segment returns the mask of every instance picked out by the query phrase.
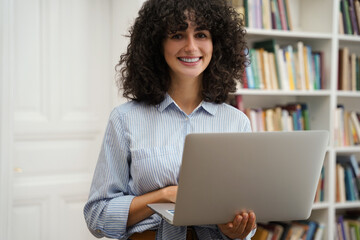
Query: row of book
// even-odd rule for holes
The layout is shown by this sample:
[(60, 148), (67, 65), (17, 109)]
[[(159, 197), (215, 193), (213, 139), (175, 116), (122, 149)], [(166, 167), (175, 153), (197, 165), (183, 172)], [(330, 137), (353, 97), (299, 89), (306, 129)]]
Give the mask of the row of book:
[(334, 146), (352, 146), (360, 144), (360, 112), (352, 111), (346, 111), (343, 105), (339, 104), (335, 110), (334, 127)]
[(306, 103), (289, 103), (291, 104), (275, 106), (274, 108), (246, 108), (244, 112), (250, 120), (253, 132), (272, 131), (283, 131), (310, 130), (309, 111)]
[(323, 165), (321, 172), (320, 178), (319, 179), (317, 188), (315, 196), (314, 203), (324, 202), (324, 191), (325, 175), (325, 168)]
[(360, 35), (360, 0), (340, 0), (340, 4), (339, 23), (339, 33), (341, 34)]
[(245, 16), (245, 21), (246, 27), (253, 28), (267, 29), (286, 30), (292, 30), (292, 23), (291, 18), (289, 0), (232, 0), (232, 4), (239, 12)]
[(313, 51), (311, 46), (307, 46), (301, 41), (297, 42), (296, 47), (288, 45), (282, 47), (273, 39), (255, 42), (253, 48), (249, 49), (249, 55), (251, 64), (246, 69), (243, 79), (243, 88), (255, 89), (278, 90), (318, 90), (324, 88), (324, 55), (322, 51)]
[(348, 46), (343, 48), (339, 49), (338, 66), (338, 89), (340, 90), (355, 91), (360, 91), (360, 55), (356, 55), (355, 53), (350, 53)]
[(336, 220), (336, 239), (339, 240), (360, 240), (360, 212), (355, 210), (351, 211), (347, 211), (344, 215), (339, 215)]
[(355, 155), (351, 154), (349, 155), (338, 155), (336, 158), (336, 202), (355, 201), (359, 201), (360, 189), (360, 171), (359, 164)]
[(319, 240), (323, 239), (325, 225), (322, 223), (307, 220), (305, 221), (281, 222), (270, 222), (266, 224), (260, 223), (259, 224), (256, 232), (252, 239), (253, 240), (294, 240), (302, 239), (307, 240)]

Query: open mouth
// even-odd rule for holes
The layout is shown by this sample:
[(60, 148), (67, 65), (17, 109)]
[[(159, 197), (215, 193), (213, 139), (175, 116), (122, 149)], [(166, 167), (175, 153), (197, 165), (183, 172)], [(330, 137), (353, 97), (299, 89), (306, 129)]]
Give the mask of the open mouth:
[(203, 58), (201, 57), (197, 57), (187, 58), (179, 57), (178, 59), (183, 62), (188, 63), (195, 63), (201, 60)]

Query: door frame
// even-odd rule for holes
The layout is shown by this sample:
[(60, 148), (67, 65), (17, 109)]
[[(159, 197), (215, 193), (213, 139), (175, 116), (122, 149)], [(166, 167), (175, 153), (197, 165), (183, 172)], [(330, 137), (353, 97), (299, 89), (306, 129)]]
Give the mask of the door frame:
[(10, 43), (9, 39), (10, 33), (10, 20), (11, 0), (0, 0), (0, 7), (1, 11), (0, 16), (0, 76), (0, 123), (0, 187), (1, 191), (0, 198), (0, 239), (10, 240), (11, 218), (12, 194), (12, 171), (13, 135), (13, 99), (12, 92), (13, 88), (10, 73), (11, 60), (10, 57)]

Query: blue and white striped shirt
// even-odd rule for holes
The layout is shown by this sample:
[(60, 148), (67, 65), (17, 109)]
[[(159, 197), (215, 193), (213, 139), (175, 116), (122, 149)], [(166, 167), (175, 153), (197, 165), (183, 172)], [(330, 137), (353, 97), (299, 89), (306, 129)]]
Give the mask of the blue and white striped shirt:
[[(178, 178), (185, 136), (190, 133), (213, 132), (240, 132), (251, 131), (250, 123), (245, 114), (233, 107), (226, 104), (216, 104), (203, 101), (189, 116), (183, 112), (167, 93), (164, 101), (158, 105), (152, 106), (133, 101), (128, 102), (117, 107), (112, 111), (106, 131), (98, 161), (95, 171), (88, 201), (85, 206), (84, 213), (88, 227), (95, 237), (106, 237), (118, 239), (126, 239), (133, 233), (148, 230), (157, 230), (157, 239), (186, 239), (186, 227), (176, 227), (169, 224), (156, 214), (130, 227), (126, 227), (130, 205), (133, 198), (140, 195), (172, 185), (178, 185)], [(215, 225), (195, 227), (199, 239), (227, 239)], [(249, 234), (248, 239), (254, 234), (255, 230)]]

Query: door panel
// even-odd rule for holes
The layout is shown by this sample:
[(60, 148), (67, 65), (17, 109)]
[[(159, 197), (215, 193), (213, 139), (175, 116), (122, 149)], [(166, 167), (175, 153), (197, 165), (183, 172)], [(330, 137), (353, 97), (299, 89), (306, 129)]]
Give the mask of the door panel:
[(114, 86), (114, 67), (112, 63), (112, 36), (111, 1), (95, 0), (12, 0), (10, 10), (10, 61), (11, 79), (14, 83), (14, 127), (13, 160), (14, 171), (12, 187), (13, 191), (12, 203), (11, 240), (27, 239), (32, 240), (95, 239), (87, 230), (82, 211), (87, 198), (91, 180), (107, 120), (113, 103), (112, 94)]

